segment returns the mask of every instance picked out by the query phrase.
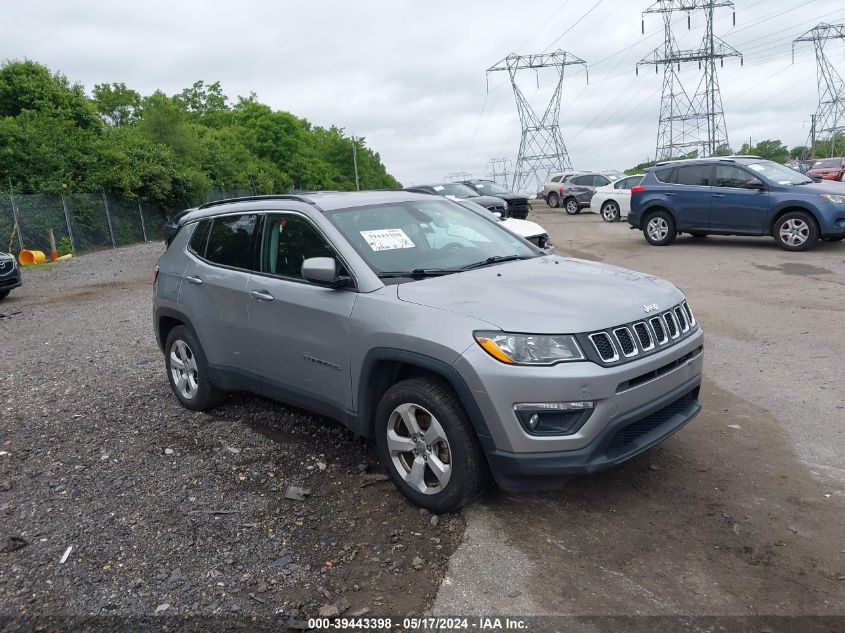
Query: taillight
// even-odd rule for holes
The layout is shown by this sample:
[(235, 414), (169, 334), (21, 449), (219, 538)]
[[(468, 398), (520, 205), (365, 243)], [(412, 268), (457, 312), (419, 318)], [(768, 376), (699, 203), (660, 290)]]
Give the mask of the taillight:
[(562, 185), (560, 185), (559, 190), (560, 193), (562, 193), (564, 188), (564, 186)]
[(153, 285), (155, 285), (157, 281), (159, 274), (159, 267), (157, 264), (154, 268), (153, 282)]
[(631, 194), (638, 193), (645, 191), (645, 187), (641, 185), (636, 185), (631, 188)]

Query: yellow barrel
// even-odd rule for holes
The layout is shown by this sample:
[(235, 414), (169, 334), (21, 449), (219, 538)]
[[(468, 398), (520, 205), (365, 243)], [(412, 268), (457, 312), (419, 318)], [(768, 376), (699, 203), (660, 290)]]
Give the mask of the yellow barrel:
[(18, 258), (21, 265), (25, 266), (44, 263), (46, 259), (44, 252), (36, 250), (21, 250)]

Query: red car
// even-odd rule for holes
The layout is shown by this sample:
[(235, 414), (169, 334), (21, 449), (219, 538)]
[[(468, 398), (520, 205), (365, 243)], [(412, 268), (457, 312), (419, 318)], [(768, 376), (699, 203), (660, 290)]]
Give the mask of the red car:
[(839, 157), (835, 158), (822, 159), (815, 162), (812, 167), (807, 173), (807, 176), (819, 178), (826, 180), (833, 180), (845, 182), (845, 158)]

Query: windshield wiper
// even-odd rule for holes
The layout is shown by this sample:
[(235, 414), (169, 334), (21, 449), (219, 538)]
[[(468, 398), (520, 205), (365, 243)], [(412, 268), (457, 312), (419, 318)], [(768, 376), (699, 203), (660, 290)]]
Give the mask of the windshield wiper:
[(496, 263), (519, 260), (528, 259), (532, 256), (509, 255), (504, 256), (493, 256), (481, 261), (472, 263), (461, 267), (460, 270), (468, 270), (482, 267)]
[(400, 277), (418, 278), (440, 276), (456, 272), (453, 270), (447, 270), (440, 268), (418, 268), (410, 271), (386, 271), (376, 274), (380, 278), (402, 278)]

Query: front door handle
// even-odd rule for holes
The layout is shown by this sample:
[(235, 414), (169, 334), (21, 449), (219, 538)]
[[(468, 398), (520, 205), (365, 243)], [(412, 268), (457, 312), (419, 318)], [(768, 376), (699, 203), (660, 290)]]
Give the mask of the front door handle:
[(725, 198), (725, 195), (723, 194), (712, 194), (712, 197), (715, 198)]
[(676, 195), (672, 192), (666, 192), (665, 195), (668, 196), (673, 196)]
[(250, 292), (251, 297), (259, 301), (273, 301), (275, 297), (268, 292), (264, 290), (254, 290)]
[(189, 283), (197, 285), (201, 285), (203, 283), (202, 279), (196, 276), (187, 276), (186, 279)]

